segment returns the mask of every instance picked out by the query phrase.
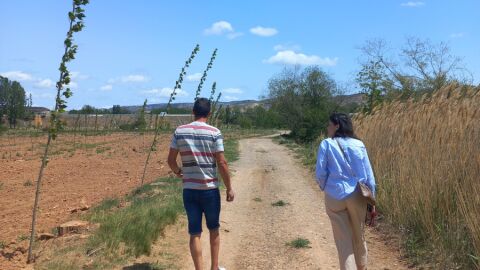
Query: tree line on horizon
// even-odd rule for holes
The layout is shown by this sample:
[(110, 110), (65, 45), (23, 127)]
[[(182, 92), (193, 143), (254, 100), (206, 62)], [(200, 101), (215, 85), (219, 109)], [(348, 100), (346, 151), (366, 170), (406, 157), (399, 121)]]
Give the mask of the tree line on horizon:
[[(267, 94), (260, 99), (267, 101), (255, 107), (219, 106), (216, 113), (217, 123), (228, 127), (237, 126), (244, 128), (284, 128), (292, 130), (292, 135), (298, 142), (306, 142), (314, 140), (323, 132), (330, 113), (336, 111), (351, 113), (360, 112), (368, 114), (377, 106), (385, 102), (430, 94), (453, 82), (463, 85), (473, 85), (473, 76), (466, 68), (461, 58), (452, 54), (447, 42), (433, 43), (428, 40), (410, 37), (406, 39), (404, 46), (398, 50), (392, 50), (386, 41), (381, 39), (368, 39), (361, 48), (360, 67), (355, 77), (355, 86), (363, 95), (363, 103), (347, 103), (339, 97), (347, 91), (328, 73), (317, 66), (299, 67), (301, 66), (286, 67), (268, 80)], [(26, 108), (31, 105), (31, 98), (26, 98), (24, 89), (18, 82), (0, 77), (0, 114), (7, 115), (10, 128), (15, 128), (17, 119), (30, 119), (31, 115), (26, 116)], [(131, 110), (123, 106), (114, 105), (110, 108), (96, 108), (90, 105), (84, 105), (81, 109), (68, 111), (69, 114), (132, 114)], [(192, 109), (169, 107), (169, 114), (190, 114)], [(161, 107), (142, 112), (155, 115), (165, 112), (166, 108)]]

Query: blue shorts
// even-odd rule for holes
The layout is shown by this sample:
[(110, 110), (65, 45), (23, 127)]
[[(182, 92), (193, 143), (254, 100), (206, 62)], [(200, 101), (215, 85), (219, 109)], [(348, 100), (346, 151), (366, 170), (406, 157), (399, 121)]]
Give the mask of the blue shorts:
[(220, 227), (219, 218), (220, 217), (221, 201), (219, 189), (215, 188), (216, 189), (205, 190), (183, 189), (183, 201), (188, 219), (188, 230), (190, 235), (197, 235), (202, 233), (202, 218), (204, 212), (207, 226), (208, 230), (215, 230)]

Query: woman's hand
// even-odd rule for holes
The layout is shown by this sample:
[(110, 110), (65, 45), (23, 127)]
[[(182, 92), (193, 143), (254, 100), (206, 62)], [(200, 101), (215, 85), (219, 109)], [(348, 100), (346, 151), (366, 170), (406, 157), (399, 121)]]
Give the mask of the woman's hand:
[(373, 227), (374, 226), (376, 225), (376, 215), (377, 217), (376, 207), (374, 206), (372, 206), (370, 214), (370, 221), (368, 225)]

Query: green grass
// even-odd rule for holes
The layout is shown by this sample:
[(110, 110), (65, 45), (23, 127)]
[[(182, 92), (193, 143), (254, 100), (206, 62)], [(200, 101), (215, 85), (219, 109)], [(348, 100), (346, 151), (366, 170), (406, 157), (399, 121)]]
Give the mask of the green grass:
[(259, 129), (255, 128), (249, 129), (244, 129), (237, 127), (220, 127), (221, 131), (225, 138), (238, 140), (239, 139), (257, 137), (271, 135), (276, 133), (277, 131), (274, 129)]
[(124, 267), (123, 270), (169, 270), (178, 269), (173, 265), (167, 265), (156, 263), (145, 263), (137, 264), (137, 263), (130, 266)]
[(21, 235), (17, 237), (17, 239), (19, 242), (23, 241), (28, 240), (31, 238), (27, 235)]
[(110, 214), (110, 211), (115, 209), (116, 208), (120, 205), (120, 200), (116, 198), (107, 198), (102, 201), (98, 206), (96, 206), (89, 211), (86, 215), (86, 219), (87, 219), (92, 222), (98, 222), (102, 220), (103, 220), (106, 215)]
[[(50, 260), (40, 261), (37, 265), (38, 269), (111, 269), (126, 264), (130, 258), (150, 254), (152, 245), (162, 234), (167, 225), (173, 224), (183, 211), (182, 197), (181, 193), (182, 189), (181, 180), (174, 178), (160, 178), (152, 184), (147, 184), (134, 190), (124, 198), (110, 198), (106, 199), (80, 217), (94, 224), (99, 224), (98, 228), (85, 240), (58, 247), (49, 256)], [(173, 269), (172, 266), (166, 266), (159, 264), (152, 264), (147, 268), (140, 269)], [(95, 250), (99, 250), (92, 256), (86, 255)], [(93, 259), (87, 268), (82, 266)]]
[(262, 199), (258, 197), (257, 197), (253, 199), (255, 202), (262, 202)]
[(102, 144), (100, 143), (82, 143), (78, 145), (77, 148), (82, 148), (91, 149), (95, 148), (100, 145)]
[(33, 186), (33, 182), (30, 180), (28, 180), (23, 183), (23, 184), (25, 187), (32, 186)]
[(65, 261), (57, 260), (53, 260), (44, 265), (42, 265), (37, 269), (54, 270), (63, 270), (67, 269), (72, 270), (79, 270), (83, 267), (76, 262), (74, 261)]
[(307, 239), (299, 237), (299, 238), (296, 239), (291, 241), (286, 244), (288, 246), (299, 249), (304, 248), (311, 248), (310, 244), (312, 243)]
[(282, 207), (288, 205), (289, 203), (282, 200), (280, 200), (278, 201), (271, 204), (271, 205), (275, 207)]
[(89, 245), (93, 248), (104, 246), (109, 253), (117, 250), (121, 243), (125, 245), (125, 252), (130, 255), (138, 256), (144, 254), (148, 255), (151, 251), (151, 245), (159, 236), (166, 226), (175, 222), (178, 216), (183, 210), (183, 206), (181, 198), (181, 185), (179, 180), (175, 178), (163, 178), (156, 182), (164, 182), (165, 185), (154, 186), (150, 185), (145, 185), (131, 193), (126, 199), (130, 206), (113, 211), (110, 210), (117, 203), (113, 200), (107, 201), (100, 207), (96, 214), (90, 217), (91, 221), (101, 223), (99, 228), (90, 240)]
[(317, 155), (317, 151), (322, 139), (324, 138), (320, 137), (316, 140), (312, 142), (301, 144), (296, 143), (293, 139), (286, 136), (279, 136), (274, 138), (274, 141), (279, 144), (287, 146), (290, 149), (295, 152), (296, 158), (301, 160), (303, 165), (309, 169), (314, 172), (316, 163)]
[(239, 144), (238, 140), (234, 139), (228, 139), (224, 141), (225, 155), (226, 159), (230, 162), (233, 162), (238, 160), (239, 158)]
[(106, 146), (104, 147), (100, 147), (96, 149), (96, 153), (99, 154), (104, 153), (106, 151), (111, 150), (111, 147), (110, 146)]

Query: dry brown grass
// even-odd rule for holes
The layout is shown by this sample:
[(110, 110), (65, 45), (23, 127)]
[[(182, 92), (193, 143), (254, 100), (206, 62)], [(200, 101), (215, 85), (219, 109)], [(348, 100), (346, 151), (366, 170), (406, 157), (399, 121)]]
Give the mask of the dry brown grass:
[(380, 207), (387, 220), (404, 232), (406, 247), (412, 257), (430, 263), (437, 269), (479, 269), (480, 245), (480, 88), (466, 87), (452, 85), (436, 92), (433, 96), (405, 102), (393, 102), (376, 109), (372, 115), (359, 115), (353, 120), (357, 133), (365, 143), (374, 166), (379, 189), (378, 196)]

